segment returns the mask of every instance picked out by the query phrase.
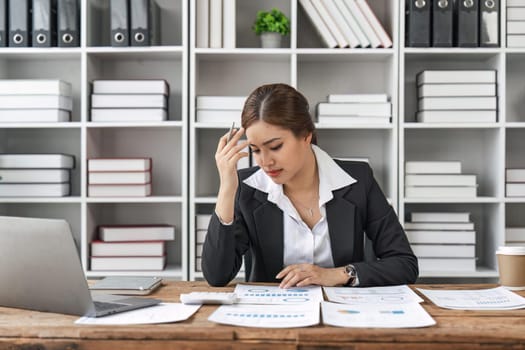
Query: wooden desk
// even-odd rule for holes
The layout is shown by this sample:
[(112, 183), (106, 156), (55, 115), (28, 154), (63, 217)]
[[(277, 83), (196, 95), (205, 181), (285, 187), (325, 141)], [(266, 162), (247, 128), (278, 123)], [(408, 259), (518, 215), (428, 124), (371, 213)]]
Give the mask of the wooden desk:
[[(443, 349), (451, 350), (464, 349), (525, 349), (525, 310), (501, 311), (462, 311), (441, 309), (426, 301), (423, 305), (436, 321), (438, 325), (428, 328), (406, 329), (376, 329), (342, 328), (321, 325), (312, 327), (287, 329), (268, 329), (226, 326), (207, 321), (208, 316), (215, 310), (216, 306), (203, 306), (195, 315), (185, 322), (167, 324), (134, 326), (96, 326), (76, 325), (72, 323), (79, 317), (0, 307), (0, 349), (96, 349), (100, 350), (153, 349), (260, 349), (271, 348), (275, 350), (286, 349)], [(205, 282), (170, 282), (153, 295), (168, 302), (178, 302), (180, 293), (210, 290)], [(494, 285), (453, 285), (447, 286), (419, 285), (426, 288), (488, 288)], [(216, 291), (233, 291), (232, 287), (212, 288)]]

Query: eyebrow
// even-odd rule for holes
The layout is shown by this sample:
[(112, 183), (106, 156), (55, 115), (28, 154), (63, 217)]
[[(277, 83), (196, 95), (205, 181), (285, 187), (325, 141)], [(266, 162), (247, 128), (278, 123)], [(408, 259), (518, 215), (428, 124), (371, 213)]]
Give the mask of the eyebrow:
[[(275, 137), (277, 138), (273, 138), (266, 141), (262, 144), (263, 146), (273, 142), (277, 140), (281, 140), (280, 139), (279, 137)], [(259, 147), (253, 144), (250, 144), (251, 147)]]

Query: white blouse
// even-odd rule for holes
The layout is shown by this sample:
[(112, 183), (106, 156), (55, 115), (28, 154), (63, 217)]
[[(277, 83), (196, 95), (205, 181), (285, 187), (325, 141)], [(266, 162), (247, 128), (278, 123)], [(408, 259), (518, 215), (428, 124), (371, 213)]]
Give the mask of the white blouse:
[(292, 264), (305, 263), (313, 264), (327, 268), (334, 267), (327, 222), (325, 204), (333, 198), (333, 191), (351, 185), (357, 181), (347, 173), (324, 151), (316, 145), (311, 145), (317, 161), (319, 178), (319, 206), (321, 218), (312, 229), (304, 222), (288, 197), (284, 194), (282, 185), (274, 183), (268, 175), (261, 169), (243, 181), (249, 186), (268, 194), (268, 200), (278, 206), (284, 212), (284, 249), (283, 260), (285, 267)]

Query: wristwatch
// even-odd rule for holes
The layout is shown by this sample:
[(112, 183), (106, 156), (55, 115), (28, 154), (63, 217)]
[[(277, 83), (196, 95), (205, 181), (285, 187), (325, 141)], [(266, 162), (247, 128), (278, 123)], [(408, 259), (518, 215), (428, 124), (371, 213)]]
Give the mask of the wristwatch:
[(344, 269), (346, 274), (348, 275), (349, 279), (345, 285), (348, 286), (353, 286), (357, 276), (357, 272), (355, 268), (352, 264), (349, 264), (344, 267)]

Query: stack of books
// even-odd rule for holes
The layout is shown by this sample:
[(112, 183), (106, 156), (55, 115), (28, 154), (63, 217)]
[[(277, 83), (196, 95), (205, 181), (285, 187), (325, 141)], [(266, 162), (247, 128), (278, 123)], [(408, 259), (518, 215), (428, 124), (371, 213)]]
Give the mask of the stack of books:
[(72, 93), (72, 87), (70, 83), (61, 80), (33, 79), (0, 79), (0, 122), (11, 122), (15, 123), (32, 122), (66, 122), (70, 121), (73, 106)]
[(152, 158), (92, 158), (88, 160), (88, 195), (91, 197), (139, 197), (150, 196), (152, 192)]
[(345, 125), (352, 124), (389, 124), (391, 121), (392, 109), (391, 102), (389, 102), (387, 94), (330, 94), (327, 102), (322, 102), (317, 105), (317, 119), (319, 124)]
[(405, 229), (408, 239), (415, 254), (418, 258), (419, 267), (420, 271), (433, 271), (437, 270), (458, 271), (475, 271), (476, 267), (475, 249), (476, 237), (476, 233), (474, 230), (474, 223), (470, 221), (470, 213), (466, 212), (412, 212), (410, 215), (410, 222), (405, 222)]
[(195, 4), (196, 8), (196, 47), (201, 48), (236, 48), (236, 0), (196, 0)]
[(506, 169), (506, 197), (525, 197), (525, 168), (515, 168), (513, 169)]
[(477, 184), (476, 175), (472, 174), (461, 174), (461, 161), (407, 161), (405, 165), (405, 197), (461, 197), (477, 197)]
[(153, 122), (167, 120), (168, 108), (169, 85), (166, 80), (145, 79), (143, 80), (95, 80), (92, 85), (91, 106), (91, 121), (96, 122)]
[(0, 197), (56, 197), (69, 196), (71, 191), (70, 178), (70, 169), (73, 169), (75, 165), (75, 159), (73, 155), (59, 154), (0, 154)]
[(505, 230), (505, 237), (506, 245), (513, 245), (524, 246), (525, 244), (525, 227), (507, 227)]
[(426, 70), (418, 73), (416, 80), (417, 82), (418, 110), (415, 117), (418, 122), (431, 123), (454, 123), (485, 122), (489, 123), (497, 121), (497, 107), (496, 70)]
[(507, 47), (511, 48), (516, 47), (525, 47), (525, 0), (506, 0), (507, 10)]
[(365, 48), (369, 47), (374, 48), (382, 47), (387, 48), (392, 47), (392, 40), (376, 16), (366, 0), (298, 0), (325, 45), (330, 48), (354, 48), (358, 47)]
[(205, 214), (197, 214), (196, 217), (195, 248), (195, 271), (202, 271), (201, 267), (202, 255), (202, 249), (206, 236), (208, 228), (209, 223), (211, 219), (211, 215)]
[(91, 242), (91, 270), (95, 271), (106, 270), (124, 271), (131, 270), (163, 270), (166, 265), (166, 241), (175, 240), (175, 227), (168, 225), (129, 225), (125, 226), (117, 225), (108, 225), (106, 226), (100, 226), (98, 231), (99, 239)]
[(196, 96), (196, 122), (211, 123), (230, 124), (234, 122), (239, 126), (240, 126), (242, 112), (246, 98), (245, 96)]

